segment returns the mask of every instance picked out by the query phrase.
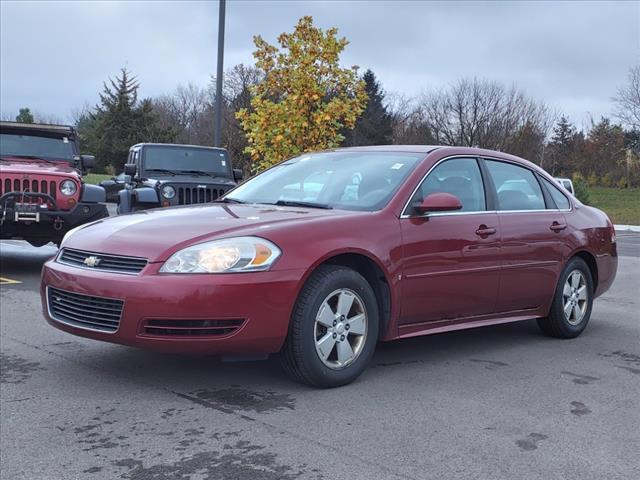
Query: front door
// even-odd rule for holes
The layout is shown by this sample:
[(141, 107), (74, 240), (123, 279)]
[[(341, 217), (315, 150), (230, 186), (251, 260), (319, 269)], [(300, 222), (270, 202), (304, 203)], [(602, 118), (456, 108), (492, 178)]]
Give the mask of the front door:
[[(417, 190), (400, 220), (403, 243), (403, 269), (401, 289), (401, 324), (413, 324), (429, 322), (449, 322), (454, 319), (493, 313), (495, 309), (500, 273), (499, 229), (497, 213), (487, 211), (487, 202), (480, 169), (476, 158), (452, 158), (439, 163), (428, 175)], [(427, 194), (445, 191), (459, 198), (463, 206), (460, 211), (428, 214), (424, 216), (417, 216), (412, 206), (419, 204)]]

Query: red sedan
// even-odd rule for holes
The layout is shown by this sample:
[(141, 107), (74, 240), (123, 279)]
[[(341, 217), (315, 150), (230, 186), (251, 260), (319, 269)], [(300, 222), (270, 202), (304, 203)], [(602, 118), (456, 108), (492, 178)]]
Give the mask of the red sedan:
[(293, 378), (322, 388), (346, 384), (362, 373), (372, 356), (377, 342), (499, 323), (536, 319), (544, 334), (562, 338), (576, 337), (587, 327), (594, 299), (610, 288), (616, 274), (617, 258), (614, 228), (605, 213), (580, 203), (540, 168), (525, 160), (498, 152), (467, 148), (419, 146), (358, 147), (306, 154), (281, 163), (237, 187), (214, 205), (153, 210), (101, 220), (73, 230), (65, 237), (58, 255), (44, 265), (41, 290), (44, 315), (50, 324), (69, 333), (105, 341), (172, 352), (248, 356), (279, 352), (284, 368)]

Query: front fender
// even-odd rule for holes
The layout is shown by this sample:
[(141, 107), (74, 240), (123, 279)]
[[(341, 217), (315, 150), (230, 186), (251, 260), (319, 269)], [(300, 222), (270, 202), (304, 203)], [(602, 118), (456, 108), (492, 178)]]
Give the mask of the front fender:
[(156, 190), (150, 187), (143, 187), (139, 188), (136, 188), (132, 191), (135, 198), (138, 203), (148, 203), (159, 204), (159, 199)]
[(106, 202), (106, 193), (105, 189), (101, 186), (89, 184), (84, 184), (81, 198), (81, 202), (88, 203), (102, 203)]

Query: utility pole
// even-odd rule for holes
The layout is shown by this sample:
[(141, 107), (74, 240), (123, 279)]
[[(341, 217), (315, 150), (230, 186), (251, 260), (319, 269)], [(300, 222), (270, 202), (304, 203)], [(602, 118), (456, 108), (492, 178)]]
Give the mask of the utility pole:
[(218, 38), (217, 66), (216, 87), (215, 118), (214, 147), (221, 147), (222, 107), (223, 109), (222, 94), (223, 70), (224, 36), (225, 22), (225, 6), (226, 0), (219, 0), (219, 15)]

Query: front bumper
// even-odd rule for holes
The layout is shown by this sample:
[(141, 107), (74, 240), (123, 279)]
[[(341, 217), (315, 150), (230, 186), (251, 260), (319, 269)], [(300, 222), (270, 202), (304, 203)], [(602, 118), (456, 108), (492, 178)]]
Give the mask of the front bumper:
[[(115, 343), (167, 352), (179, 353), (229, 355), (260, 355), (279, 351), (287, 335), (289, 320), (303, 271), (292, 270), (220, 275), (159, 274), (160, 263), (149, 264), (138, 276), (89, 270), (65, 265), (50, 260), (43, 267), (41, 294), (44, 317), (52, 326), (75, 335)], [(124, 304), (118, 328), (112, 334), (71, 325), (53, 317), (49, 309), (47, 291), (48, 287), (83, 295), (123, 300)], [(243, 325), (232, 333), (214, 336), (157, 335), (148, 333), (145, 327), (152, 318), (175, 323), (208, 320), (243, 319)]]
[[(0, 219), (1, 229), (0, 238), (9, 238), (44, 239), (51, 241), (60, 241), (66, 232), (80, 225), (104, 218), (109, 216), (106, 205), (99, 203), (79, 202), (70, 210), (51, 210), (32, 203), (32, 213), (18, 210), (17, 197), (37, 197), (46, 196), (46, 194), (22, 193), (18, 194), (11, 192), (0, 197)], [(54, 200), (50, 196), (49, 201)]]

